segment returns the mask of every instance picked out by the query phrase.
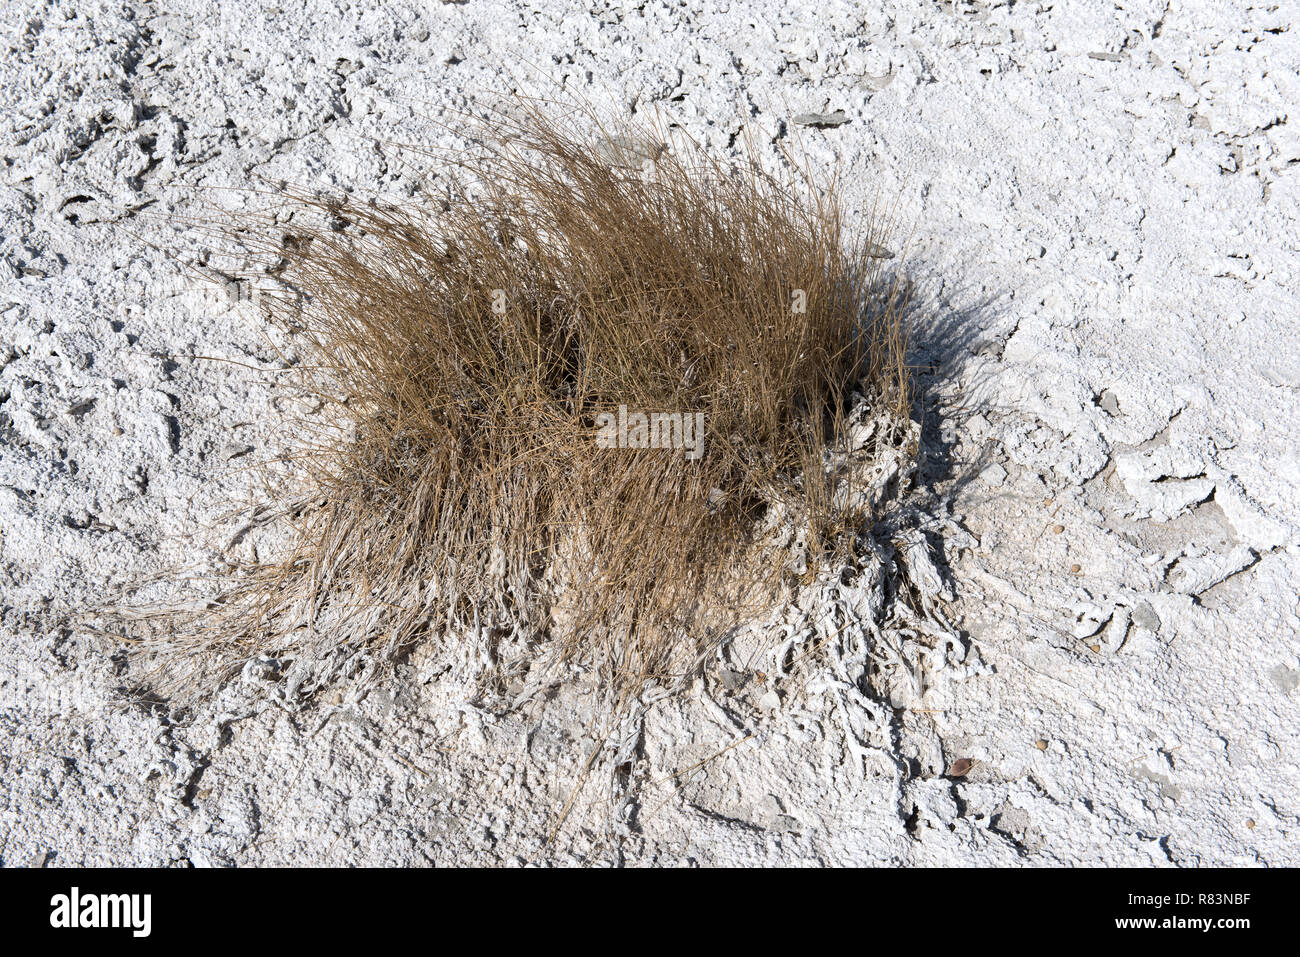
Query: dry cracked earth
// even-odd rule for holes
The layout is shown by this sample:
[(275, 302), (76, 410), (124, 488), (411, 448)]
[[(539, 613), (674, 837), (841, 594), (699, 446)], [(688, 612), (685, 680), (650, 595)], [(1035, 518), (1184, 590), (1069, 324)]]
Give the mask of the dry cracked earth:
[[(16, 2), (4, 5), (0, 95), (0, 862), (6, 865), (511, 864), (1300, 864), (1300, 251), (1299, 39), (1287, 3), (827, 2), (455, 2)], [(240, 283), (213, 270), (195, 219), (256, 204), (263, 183), (413, 196), (421, 172), (401, 146), (456, 146), (456, 118), (484, 97), (516, 88), (581, 99), (624, 116), (658, 111), (722, 154), (749, 131), (765, 152), (796, 145), (819, 174), (839, 170), (855, 217), (888, 206), (912, 295), (925, 442), (918, 485), (943, 523), (936, 535), (967, 657), (913, 697), (886, 701), (882, 736), (855, 750), (829, 704), (766, 684), (734, 662), (728, 680), (649, 707), (636, 727), (613, 728), (609, 758), (581, 782), (585, 758), (602, 740), (589, 689), (574, 685), (528, 711), (501, 716), (471, 703), (462, 668), (415, 654), (391, 687), (299, 706), (278, 693), (274, 663), (256, 662), (208, 705), (188, 711), (120, 704), (121, 649), (72, 625), (77, 611), (190, 557), (195, 537), (250, 494), (247, 464), (290, 445), (280, 413), (313, 411), (291, 388)]]

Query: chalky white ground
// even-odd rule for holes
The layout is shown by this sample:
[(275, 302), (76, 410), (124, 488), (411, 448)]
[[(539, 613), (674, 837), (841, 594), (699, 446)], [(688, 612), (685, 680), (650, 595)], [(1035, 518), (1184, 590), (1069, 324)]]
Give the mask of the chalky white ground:
[[(552, 2), (222, 4), (18, 3), (3, 5), (0, 367), (0, 860), (5, 864), (525, 863), (1300, 864), (1300, 463), (1300, 189), (1300, 40), (1283, 4), (819, 2), (595, 4), (592, 12)], [(554, 841), (547, 838), (600, 734), (581, 684), (505, 718), (468, 705), (470, 673), (416, 655), (397, 679), (357, 701), (277, 702), (273, 666), (257, 667), (192, 715), (108, 707), (122, 679), (113, 648), (65, 624), (69, 612), (104, 600), (117, 586), (187, 559), (194, 531), (248, 495), (246, 464), (291, 446), (280, 412), (311, 412), (283, 388), (256, 309), (191, 276), (205, 241), (171, 220), (256, 200), (211, 189), (266, 181), (405, 196), (416, 180), (393, 144), (453, 145), (458, 111), (513, 82), (581, 97), (614, 114), (659, 110), (722, 154), (751, 126), (763, 150), (799, 140), (816, 172), (839, 170), (856, 216), (878, 196), (894, 206), (915, 298), (926, 405), (926, 458), (919, 479), (951, 519), (940, 534), (967, 656), (877, 709), (882, 735), (852, 747), (836, 701), (729, 666), (728, 680), (649, 707), (632, 737), (603, 752)], [(803, 128), (793, 116), (840, 111), (847, 123)]]

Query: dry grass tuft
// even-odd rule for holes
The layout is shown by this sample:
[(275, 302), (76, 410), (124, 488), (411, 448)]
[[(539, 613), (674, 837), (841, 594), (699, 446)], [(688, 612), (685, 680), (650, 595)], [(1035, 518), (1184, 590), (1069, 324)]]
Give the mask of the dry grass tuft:
[[(854, 537), (872, 518), (871, 445), (861, 442), (865, 422), (904, 422), (910, 405), (900, 312), (878, 274), (879, 235), (850, 236), (835, 191), (796, 176), (784, 184), (749, 163), (733, 167), (710, 160), (696, 146), (649, 133), (614, 137), (582, 120), (555, 122), (532, 110), (520, 121), (495, 120), (483, 148), (456, 163), (457, 186), (446, 203), (387, 204), (294, 197), (292, 230), (242, 221), (238, 237), (263, 259), (263, 298), (274, 318), (310, 343), (312, 390), (328, 403), (330, 430), (304, 443), (303, 494), (285, 515), (294, 532), (286, 553), (247, 570), (201, 612), (166, 615), (164, 634), (141, 646), (149, 660), (148, 686), (168, 696), (208, 691), (255, 655), (339, 661), (390, 661), (415, 643), (475, 630), (488, 641), (501, 690), (545, 662), (590, 666), (615, 693), (686, 674), (717, 635), (769, 609), (822, 568), (853, 560)], [(703, 456), (672, 449), (599, 448), (598, 415), (630, 411), (704, 414)], [(897, 442), (901, 432), (875, 429), (872, 442)], [(656, 156), (640, 170), (625, 165), (644, 155)]]

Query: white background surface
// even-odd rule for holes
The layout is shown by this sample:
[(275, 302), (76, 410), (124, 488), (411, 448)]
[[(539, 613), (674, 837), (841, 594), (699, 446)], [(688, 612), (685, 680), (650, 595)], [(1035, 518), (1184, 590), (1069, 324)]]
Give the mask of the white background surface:
[[(4, 864), (445, 863), (1300, 863), (1300, 666), (1299, 259), (1300, 49), (1288, 3), (702, 3), (410, 2), (176, 3), (4, 4), (0, 145), (0, 859)], [(638, 795), (632, 821), (609, 827), (610, 771), (595, 774), (554, 842), (545, 841), (593, 741), (580, 687), (529, 713), (501, 719), (464, 707), (466, 686), (415, 657), (396, 688), (297, 714), (267, 703), (254, 669), (214, 703), (188, 715), (105, 710), (120, 677), (109, 647), (61, 623), (126, 582), (188, 559), (186, 537), (247, 493), (243, 465), (293, 443), (276, 424), (277, 376), (195, 355), (278, 369), (253, 310), (188, 273), (204, 243), (183, 221), (247, 202), (255, 177), (401, 197), (414, 183), (392, 144), (453, 145), (458, 109), (509, 87), (583, 98), (612, 113), (655, 109), (723, 153), (748, 124), (763, 149), (792, 142), (796, 113), (846, 111), (848, 124), (798, 134), (815, 170), (839, 170), (856, 215), (878, 197), (894, 209), (916, 295), (918, 361), (927, 363), (927, 481), (968, 533), (944, 540), (958, 593), (955, 610), (987, 672), (943, 685), (893, 715), (893, 735), (864, 759), (849, 755), (829, 711), (765, 708), (747, 688), (717, 700), (704, 692), (652, 709), (631, 753)], [(943, 776), (959, 757), (975, 761), (963, 778)]]

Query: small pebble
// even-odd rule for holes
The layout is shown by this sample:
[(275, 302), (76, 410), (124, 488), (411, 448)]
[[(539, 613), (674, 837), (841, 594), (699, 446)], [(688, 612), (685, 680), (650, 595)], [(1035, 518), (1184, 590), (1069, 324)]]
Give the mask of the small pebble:
[(980, 472), (980, 478), (987, 484), (994, 487), (1000, 486), (1006, 481), (1008, 474), (1005, 468), (996, 462), (988, 466)]
[(841, 110), (833, 113), (804, 113), (793, 116), (793, 122), (798, 125), (817, 127), (835, 127), (850, 122), (849, 117)]
[(1132, 612), (1132, 620), (1135, 624), (1152, 632), (1159, 632), (1161, 625), (1161, 620), (1149, 602), (1142, 601)]

